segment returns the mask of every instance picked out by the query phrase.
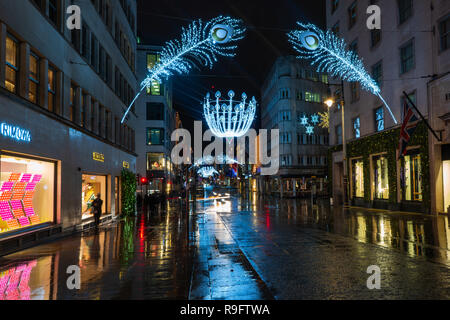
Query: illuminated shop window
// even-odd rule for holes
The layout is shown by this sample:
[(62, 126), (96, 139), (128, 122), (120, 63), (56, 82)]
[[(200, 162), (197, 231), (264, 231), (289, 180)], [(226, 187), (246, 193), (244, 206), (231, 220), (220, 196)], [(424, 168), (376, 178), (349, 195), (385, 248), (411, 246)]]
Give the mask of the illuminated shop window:
[(363, 159), (358, 159), (360, 160), (356, 160), (352, 161), (352, 177), (353, 181), (352, 185), (353, 189), (353, 196), (359, 198), (363, 198), (364, 196), (364, 178), (363, 163)]
[(99, 176), (86, 174), (82, 174), (82, 219), (86, 219), (94, 217), (93, 212), (92, 203), (96, 198), (97, 194), (101, 193), (100, 194), (103, 201), (102, 208), (102, 215), (106, 214), (106, 176)]
[[(151, 86), (146, 89), (147, 90), (147, 94), (152, 95), (158, 96), (163, 95), (163, 85), (158, 82), (159, 81), (153, 80)], [(155, 64), (159, 62), (160, 58), (160, 55), (156, 54), (147, 54), (147, 69), (151, 69)]]
[(0, 160), (1, 175), (0, 176), (0, 233), (48, 222), (54, 222), (54, 204), (55, 164), (51, 162), (6, 155), (1, 155)]
[(375, 199), (389, 199), (389, 191), (388, 168), (388, 159), (384, 156), (373, 157), (374, 179), (374, 185)]
[(419, 154), (412, 155), (406, 155), (402, 161), (402, 173), (401, 177), (402, 179), (401, 183), (403, 191), (403, 199), (407, 201), (422, 201), (422, 185), (421, 158)]
[(164, 170), (166, 167), (166, 160), (163, 153), (147, 153), (147, 169), (148, 171), (155, 170)]
[(16, 92), (18, 76), (19, 67), (18, 66), (18, 43), (13, 38), (8, 36), (6, 39), (6, 72), (5, 85), (8, 90), (15, 93)]

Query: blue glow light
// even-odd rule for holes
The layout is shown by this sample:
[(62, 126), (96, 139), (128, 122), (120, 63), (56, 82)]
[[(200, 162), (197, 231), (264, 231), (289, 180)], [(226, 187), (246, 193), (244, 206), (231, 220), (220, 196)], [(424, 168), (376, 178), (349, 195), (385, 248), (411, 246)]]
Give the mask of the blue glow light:
[(210, 129), (215, 136), (223, 138), (240, 137), (246, 134), (250, 127), (255, 117), (256, 107), (257, 102), (254, 96), (251, 101), (247, 103), (247, 95), (243, 92), (241, 101), (237, 101), (233, 100), (235, 94), (233, 91), (229, 91), (228, 95), (229, 99), (220, 99), (221, 95), (220, 91), (215, 93), (215, 104), (210, 102), (210, 94), (208, 93), (204, 102), (204, 115)]
[(148, 70), (149, 74), (141, 84), (141, 89), (135, 97), (125, 113), (122, 119), (121, 123), (123, 123), (131, 107), (144, 89), (150, 87), (153, 81), (161, 82), (174, 74), (183, 74), (187, 73), (192, 69), (201, 66), (212, 68), (213, 64), (217, 61), (218, 56), (234, 57), (237, 46), (233, 43), (243, 39), (246, 30), (242, 25), (242, 21), (229, 17), (219, 16), (205, 23), (200, 20), (194, 21), (187, 29), (183, 28), (181, 38), (167, 42), (160, 54), (160, 61)]
[(218, 171), (213, 167), (211, 166), (207, 166), (205, 167), (201, 167), (197, 172), (198, 175), (203, 178), (207, 178), (211, 177), (215, 175), (219, 175)]
[(344, 40), (336, 36), (332, 31), (328, 30), (324, 32), (312, 24), (304, 24), (296, 22), (303, 30), (295, 30), (288, 33), (288, 37), (294, 48), (299, 54), (298, 58), (312, 60), (312, 65), (316, 65), (318, 72), (326, 72), (335, 77), (339, 77), (344, 80), (351, 82), (359, 82), (362, 88), (376, 95), (382, 100), (394, 121), (397, 125), (397, 121), (388, 105), (381, 95), (381, 91), (379, 87), (366, 70), (362, 61), (357, 54), (350, 50), (347, 50), (347, 46)]

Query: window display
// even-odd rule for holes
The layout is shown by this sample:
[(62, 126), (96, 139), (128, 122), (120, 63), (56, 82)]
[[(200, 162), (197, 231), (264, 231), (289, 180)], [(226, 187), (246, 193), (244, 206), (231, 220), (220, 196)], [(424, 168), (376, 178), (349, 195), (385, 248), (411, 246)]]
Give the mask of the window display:
[(0, 160), (0, 233), (22, 228), (33, 225), (54, 221), (54, 200), (55, 164), (52, 162), (7, 155), (1, 155)]
[(374, 178), (375, 190), (375, 199), (389, 199), (389, 190), (388, 167), (388, 159), (384, 156), (373, 157)]
[(87, 219), (93, 217), (92, 203), (96, 198), (99, 193), (103, 201), (102, 210), (102, 215), (106, 214), (106, 176), (97, 176), (93, 175), (83, 174), (82, 177), (82, 219)]
[(353, 183), (352, 181), (353, 193), (353, 197), (362, 198), (364, 197), (364, 180), (363, 163), (363, 159), (358, 159), (360, 160), (356, 160), (352, 161), (352, 175)]
[(153, 170), (165, 170), (166, 168), (166, 160), (163, 153), (147, 153), (147, 169), (148, 171)]
[(402, 167), (402, 178), (403, 194), (404, 200), (409, 201), (422, 201), (422, 189), (421, 166), (421, 160), (419, 154), (415, 154), (413, 155), (406, 155), (403, 160)]

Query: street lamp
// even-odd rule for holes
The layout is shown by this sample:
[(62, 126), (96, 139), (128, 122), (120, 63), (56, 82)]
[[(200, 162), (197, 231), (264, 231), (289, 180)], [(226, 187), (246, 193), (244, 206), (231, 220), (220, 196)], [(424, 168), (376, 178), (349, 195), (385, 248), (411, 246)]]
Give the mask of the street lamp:
[[(347, 150), (345, 134), (345, 112), (344, 107), (345, 103), (344, 98), (343, 83), (339, 86), (341, 86), (341, 99), (339, 103), (341, 107), (342, 123), (341, 128), (342, 133), (343, 155), (343, 178), (344, 196), (343, 203), (344, 201), (344, 206), (348, 206), (349, 204), (348, 178), (347, 155)], [(332, 98), (325, 100), (324, 102), (327, 107), (330, 108), (336, 103)]]

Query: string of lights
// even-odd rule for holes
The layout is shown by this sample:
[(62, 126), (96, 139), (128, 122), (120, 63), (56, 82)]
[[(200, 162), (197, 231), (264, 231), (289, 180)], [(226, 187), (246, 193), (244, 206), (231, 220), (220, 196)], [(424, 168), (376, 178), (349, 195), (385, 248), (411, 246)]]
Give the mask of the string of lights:
[(141, 89), (132, 101), (125, 113), (121, 122), (123, 123), (129, 111), (136, 100), (140, 95), (144, 89), (150, 87), (154, 81), (160, 82), (175, 74), (180, 74), (187, 73), (192, 69), (201, 66), (212, 68), (213, 64), (217, 62), (218, 56), (234, 57), (237, 46), (233, 43), (242, 39), (246, 30), (242, 25), (242, 21), (235, 18), (219, 16), (205, 23), (201, 20), (197, 20), (191, 23), (188, 28), (182, 28), (181, 40), (176, 39), (167, 42), (160, 54), (160, 60), (150, 69), (148, 75), (141, 84)]

